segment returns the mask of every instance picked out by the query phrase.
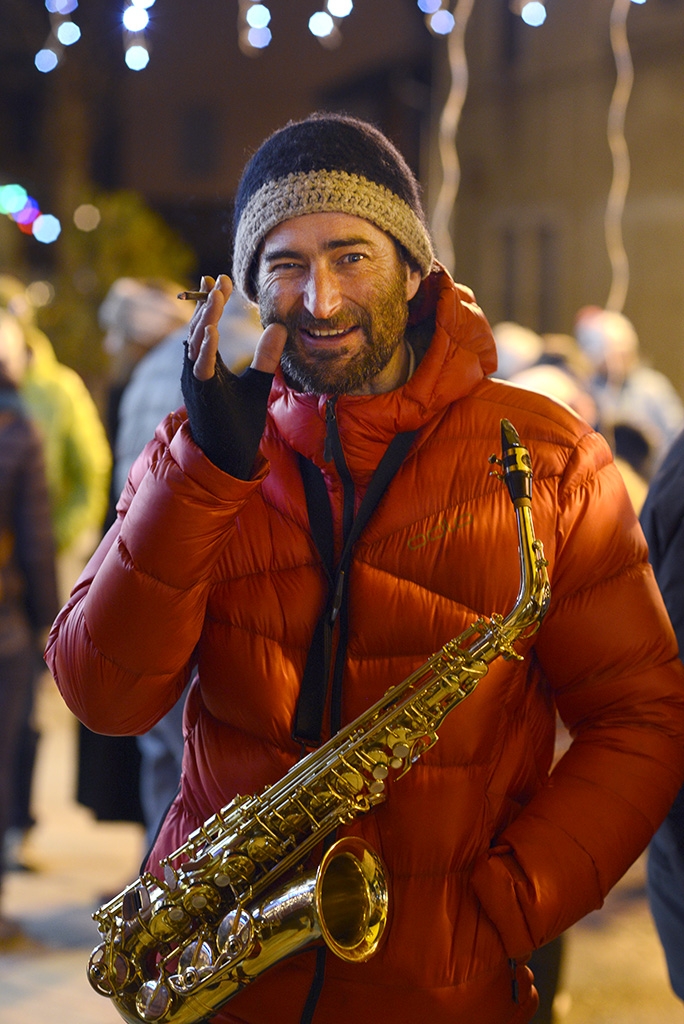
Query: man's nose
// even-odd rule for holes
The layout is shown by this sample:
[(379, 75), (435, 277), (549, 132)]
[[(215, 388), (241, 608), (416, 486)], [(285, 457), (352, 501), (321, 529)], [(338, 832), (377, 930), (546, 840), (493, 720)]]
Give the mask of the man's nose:
[(335, 274), (328, 267), (312, 267), (307, 280), (304, 293), (304, 306), (310, 314), (318, 319), (327, 319), (335, 313), (340, 303), (340, 291)]

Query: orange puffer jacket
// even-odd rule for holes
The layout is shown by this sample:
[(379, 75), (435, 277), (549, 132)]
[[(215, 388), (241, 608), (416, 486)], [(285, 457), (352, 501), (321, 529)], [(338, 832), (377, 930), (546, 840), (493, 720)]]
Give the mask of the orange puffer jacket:
[[(496, 367), (492, 333), (471, 295), (440, 271), (422, 285), (423, 312), (438, 311), (430, 345), (409, 382), (393, 393), (338, 399), (335, 420), (358, 502), (391, 437), (398, 431), (419, 429), (413, 446), (355, 547), (349, 578), (348, 631), (341, 714), (347, 723), (479, 616), (511, 609), (519, 584), (516, 522), (506, 488), (491, 474), (487, 456), (500, 450), (500, 418), (510, 419), (531, 454), (534, 470), (533, 512), (537, 534), (544, 544), (552, 590), (551, 608), (521, 661), (496, 660), (476, 691), (443, 722), (438, 743), (390, 788), (387, 802), (343, 830), (363, 835), (384, 859), (390, 884), (391, 918), (381, 949), (366, 964), (348, 964), (329, 954), (315, 1023), (505, 1024), (530, 1020), (537, 1002), (523, 963), (530, 952), (594, 909), (650, 840), (684, 778), (684, 669), (649, 565), (644, 539), (605, 441), (563, 405), (485, 376)], [(55, 625), (48, 648), (49, 665), (69, 707), (93, 731), (143, 733), (168, 711), (184, 688), (194, 658), (200, 673), (185, 707), (186, 748), (181, 789), (154, 848), (152, 863), (182, 844), (189, 833), (237, 793), (255, 793), (284, 774), (302, 753), (291, 734), (304, 663), (329, 587), (310, 530), (297, 452), (315, 462), (324, 473), (339, 543), (344, 487), (334, 462), (325, 462), (326, 398), (294, 393), (276, 376), (257, 475), (246, 483), (220, 472), (194, 444), (182, 409), (167, 419), (132, 471), (114, 526), (94, 556)], [(225, 1005), (217, 1022), (298, 1023), (311, 985), (316, 953), (308, 950), (279, 964)], [(551, 774), (557, 707), (574, 740)]]

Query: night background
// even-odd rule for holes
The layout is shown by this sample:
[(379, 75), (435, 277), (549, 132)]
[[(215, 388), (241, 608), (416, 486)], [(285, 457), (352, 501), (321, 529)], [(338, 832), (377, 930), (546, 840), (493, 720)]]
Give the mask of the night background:
[[(315, 109), (342, 110), (374, 120), (398, 144), (420, 178), (440, 257), (459, 280), (472, 286), (491, 323), (511, 318), (537, 331), (570, 332), (576, 311), (585, 304), (614, 305), (635, 321), (644, 354), (681, 389), (684, 384), (684, 107), (684, 0), (548, 0), (543, 25), (525, 24), (517, 0), (483, 0), (441, 5), (441, 16), (453, 11), (458, 23), (450, 34), (438, 34), (415, 0), (357, 0), (346, 17), (333, 18), (333, 37), (314, 37), (308, 19), (325, 8), (321, 0), (279, 0), (270, 4), (270, 44), (260, 50), (244, 43), (249, 0), (159, 0), (148, 8), (149, 25), (136, 37), (121, 26), (128, 0), (47, 0), (72, 11), (50, 15), (43, 0), (0, 0), (0, 186), (17, 182), (62, 225), (57, 241), (43, 245), (6, 216), (0, 216), (0, 270), (50, 282), (55, 297), (39, 313), (61, 356), (95, 382), (103, 367), (94, 312), (112, 280), (121, 275), (166, 273), (193, 285), (200, 273), (230, 270), (231, 202), (244, 160), (270, 131)], [(627, 59), (634, 76), (621, 110), (628, 173), (616, 222), (629, 277), (618, 281), (603, 222), (617, 171), (608, 136), (609, 112), (617, 80), (616, 61)], [(77, 24), (81, 37), (70, 46), (57, 46), (59, 62), (51, 72), (36, 69), (36, 53), (55, 44), (54, 32), (64, 20)], [(82, 231), (74, 225), (74, 210), (93, 203), (102, 217), (95, 230)], [(147, 67), (133, 71), (124, 61), (126, 47), (138, 41), (149, 51)], [(610, 23), (625, 28), (628, 54), (617, 53)]]

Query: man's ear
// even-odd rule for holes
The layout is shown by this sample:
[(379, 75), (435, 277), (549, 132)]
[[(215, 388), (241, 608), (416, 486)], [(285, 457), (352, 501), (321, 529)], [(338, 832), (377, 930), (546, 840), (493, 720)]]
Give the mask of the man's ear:
[(421, 283), (422, 275), (420, 269), (406, 265), (407, 281), (406, 291), (407, 301), (410, 301), (416, 294)]

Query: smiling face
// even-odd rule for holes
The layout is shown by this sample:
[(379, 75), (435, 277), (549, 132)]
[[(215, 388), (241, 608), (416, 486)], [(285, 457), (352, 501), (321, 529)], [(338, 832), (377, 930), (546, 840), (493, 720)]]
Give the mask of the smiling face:
[(363, 218), (339, 213), (311, 213), (280, 223), (266, 236), (258, 261), (257, 288), (261, 318), (264, 326), (276, 321), (287, 326), (288, 339), (282, 361), (283, 369), (292, 384), (300, 390), (320, 394), (372, 394), (391, 390), (404, 382), (409, 358), (403, 341), (408, 315), (408, 300), (415, 295), (421, 280), (420, 272), (402, 261), (390, 236)]

